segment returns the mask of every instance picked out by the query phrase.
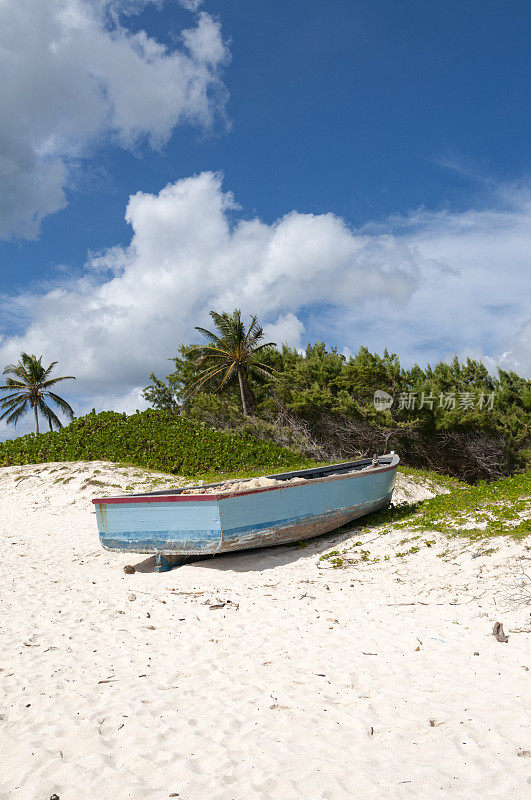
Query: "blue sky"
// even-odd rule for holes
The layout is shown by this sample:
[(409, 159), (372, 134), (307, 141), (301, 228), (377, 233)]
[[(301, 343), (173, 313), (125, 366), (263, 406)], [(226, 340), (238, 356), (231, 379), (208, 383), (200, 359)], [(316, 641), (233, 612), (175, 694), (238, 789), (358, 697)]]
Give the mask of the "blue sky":
[(348, 1), (160, 0), (7, 0), (0, 10), (4, 81), (0, 93), (0, 261), (1, 265), (0, 356), (6, 364), (24, 347), (78, 375), (73, 397), (78, 407), (139, 407), (139, 392), (152, 368), (164, 374), (166, 360), (215, 306), (259, 312), (271, 334), (296, 346), (318, 337), (351, 353), (361, 346), (396, 349), (406, 363), (444, 358), (455, 351), (531, 374), (529, 290), (531, 213), (529, 127), (531, 5), (525, 2), (386, 0)]

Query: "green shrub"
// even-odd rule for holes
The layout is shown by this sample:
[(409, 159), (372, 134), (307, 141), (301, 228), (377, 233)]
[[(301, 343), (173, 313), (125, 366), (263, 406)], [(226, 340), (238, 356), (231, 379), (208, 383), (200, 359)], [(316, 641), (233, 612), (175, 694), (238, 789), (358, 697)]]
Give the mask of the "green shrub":
[(30, 434), (0, 444), (0, 465), (5, 466), (54, 461), (103, 460), (128, 463), (159, 471), (188, 476), (261, 472), (271, 473), (309, 466), (313, 463), (298, 454), (267, 441), (258, 440), (248, 434), (214, 431), (204, 425), (168, 412), (149, 409), (130, 416), (114, 412), (93, 413), (80, 418), (58, 431), (38, 435)]

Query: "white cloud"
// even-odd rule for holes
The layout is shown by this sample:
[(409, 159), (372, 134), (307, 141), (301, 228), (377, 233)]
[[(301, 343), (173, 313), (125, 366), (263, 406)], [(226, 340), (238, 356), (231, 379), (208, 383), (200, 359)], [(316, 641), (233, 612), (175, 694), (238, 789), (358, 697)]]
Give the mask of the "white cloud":
[(98, 411), (114, 411), (128, 414), (132, 414), (136, 411), (142, 411), (149, 407), (149, 405), (143, 396), (143, 386), (135, 386), (126, 393), (117, 395), (107, 394), (95, 395), (88, 398), (81, 398), (77, 406), (76, 411), (77, 416), (81, 416), (91, 412), (93, 408)]
[(275, 322), (264, 325), (264, 330), (265, 340), (275, 342), (279, 347), (284, 344), (294, 348), (300, 348), (303, 343), (302, 339), (305, 329), (304, 323), (295, 315), (291, 312), (279, 317)]
[(180, 0), (181, 4), (182, 5), (186, 8), (191, 11), (197, 11), (197, 10), (202, 4), (202, 0)]
[[(490, 208), (459, 213), (441, 212), (422, 212), (389, 222), (386, 227), (407, 246), (415, 252), (421, 275), (417, 291), (403, 308), (387, 309), (382, 317), (375, 320), (363, 314), (357, 323), (366, 324), (366, 337), (377, 350), (387, 346), (397, 351), (407, 361), (434, 361), (453, 354), (481, 356), (492, 365), (502, 362), (502, 353), (518, 346), (515, 337), (529, 315), (529, 298), (531, 294), (531, 191), (502, 189), (493, 195)], [(522, 354), (518, 361), (521, 374), (531, 377), (531, 360)], [(380, 229), (371, 225), (370, 231), (375, 233)]]
[(165, 374), (168, 368), (167, 358), (176, 352), (178, 344), (193, 338), (195, 324), (209, 325), (208, 310), (242, 308), (245, 313), (259, 312), (264, 322), (275, 322), (280, 335), (295, 343), (302, 332), (302, 324), (293, 313), (316, 302), (350, 307), (370, 298), (387, 298), (392, 302), (404, 302), (416, 286), (416, 265), (408, 248), (386, 236), (357, 236), (336, 216), (291, 213), (269, 226), (256, 219), (229, 224), (237, 207), (231, 194), (222, 191), (220, 174), (204, 173), (166, 186), (157, 196), (140, 192), (130, 198), (125, 215), (134, 232), (129, 248), (115, 248), (91, 261), (82, 279), (46, 292), (6, 301), (8, 308), (20, 308), (29, 323), (22, 335), (8, 337), (0, 344), (0, 364), (17, 358), (22, 348), (61, 361), (61, 369), (79, 378), (70, 391), (93, 395), (125, 393), (146, 379), (152, 369)]
[[(145, 31), (132, 32), (126, 25), (127, 16), (149, 5), (162, 6), (160, 0), (2, 0), (0, 7), (0, 181), (3, 185), (0, 200), (0, 237), (37, 235), (42, 218), (65, 207), (65, 192), (73, 164), (106, 136), (122, 147), (133, 148), (146, 139), (152, 147), (160, 147), (169, 139), (174, 126), (184, 123), (209, 127), (218, 113), (223, 114), (227, 93), (219, 74), (228, 60), (228, 50), (222, 39), (219, 23), (205, 12), (199, 12), (190, 28), (182, 31), (181, 40), (170, 48), (147, 35)], [(199, 3), (181, 0), (181, 5), (196, 11)]]
[(130, 198), (125, 215), (133, 231), (129, 247), (117, 247), (90, 260), (83, 278), (45, 292), (5, 299), (6, 309), (19, 309), (27, 323), (22, 335), (6, 336), (0, 343), (0, 365), (16, 359), (22, 350), (59, 360), (61, 373), (77, 375), (77, 382), (66, 387), (76, 408), (104, 407), (137, 408), (138, 386), (144, 386), (151, 370), (163, 376), (172, 368), (166, 359), (177, 352), (178, 344), (196, 339), (195, 325), (209, 326), (209, 309), (258, 313), (269, 338), (299, 346), (303, 338), (319, 338), (354, 352), (363, 344), (381, 352), (386, 345), (407, 362), (437, 360), (455, 352), (480, 354), (506, 366), (511, 358), (522, 374), (531, 374), (528, 313), (531, 248), (531, 205), (524, 196), (515, 200), (512, 207), (458, 214), (426, 213), (355, 232), (333, 214), (312, 215), (293, 212), (268, 225), (257, 219), (235, 218), (238, 210), (232, 194), (223, 192), (219, 174), (203, 173), (168, 185), (156, 195), (139, 192)]
[(519, 374), (531, 377), (531, 318), (524, 323), (516, 336), (510, 345), (510, 349), (502, 354), (500, 361), (500, 365), (503, 369), (515, 371)]

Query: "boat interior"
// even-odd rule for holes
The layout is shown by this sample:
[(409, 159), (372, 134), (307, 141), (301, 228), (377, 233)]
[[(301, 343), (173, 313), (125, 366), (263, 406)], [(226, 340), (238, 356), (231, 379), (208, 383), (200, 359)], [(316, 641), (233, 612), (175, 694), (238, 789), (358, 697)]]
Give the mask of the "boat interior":
[[(319, 467), (315, 467), (303, 470), (272, 474), (264, 477), (274, 480), (282, 481), (300, 477), (309, 480), (361, 471), (369, 473), (373, 470), (378, 470), (390, 466), (395, 460), (398, 464), (398, 458), (393, 451), (391, 453), (364, 459)], [(176, 495), (181, 493), (185, 490), (188, 492), (198, 489), (214, 488), (228, 483), (245, 480), (245, 478), (239, 478), (219, 482), (194, 486), (179, 487), (174, 489), (146, 493), (128, 494), (127, 497), (134, 497)]]

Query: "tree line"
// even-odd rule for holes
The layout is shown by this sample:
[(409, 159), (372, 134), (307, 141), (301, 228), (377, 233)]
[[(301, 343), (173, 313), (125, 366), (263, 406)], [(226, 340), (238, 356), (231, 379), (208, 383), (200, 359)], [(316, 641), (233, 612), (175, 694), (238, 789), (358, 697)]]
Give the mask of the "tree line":
[(212, 314), (215, 330), (197, 329), (207, 340), (207, 344), (182, 345), (171, 360), (175, 368), (163, 379), (152, 374), (143, 395), (152, 406), (205, 422), (213, 428), (243, 430), (296, 449), (313, 458), (344, 460), (395, 448), (407, 464), (441, 471), (472, 482), (482, 479), (492, 480), (530, 467), (530, 440), (531, 382), (510, 371), (501, 370), (493, 377), (482, 362), (468, 358), (462, 363), (458, 358), (432, 366), (403, 368), (397, 355), (386, 350), (380, 356), (361, 346), (356, 355), (348, 357), (321, 342), (309, 344), (303, 352), (284, 345), (278, 349), (273, 342), (263, 343), (263, 331), (254, 316), (247, 328), (243, 323), (240, 312)]
[[(432, 469), (472, 482), (482, 479), (492, 480), (530, 468), (531, 382), (513, 372), (499, 369), (497, 377), (489, 373), (483, 362), (468, 358), (462, 363), (458, 358), (432, 366), (403, 368), (397, 355), (386, 350), (381, 356), (362, 346), (356, 354), (348, 357), (322, 342), (307, 345), (305, 351), (264, 341), (264, 332), (254, 315), (246, 325), (238, 309), (231, 313), (210, 312), (215, 329), (196, 328), (204, 343), (181, 345), (172, 359), (173, 369), (164, 379), (152, 374), (143, 395), (153, 408), (196, 421), (214, 429), (246, 433), (295, 450), (307, 458), (340, 461), (396, 449), (405, 464)], [(1, 419), (13, 425), (32, 411), (37, 435), (39, 431), (39, 416), (47, 420), (50, 430), (63, 426), (52, 405), (71, 421), (75, 415), (70, 405), (55, 392), (55, 385), (74, 376), (50, 377), (58, 362), (43, 366), (41, 357), (22, 353), (19, 362), (5, 366), (6, 381), (0, 390), (9, 393), (0, 400)]]

